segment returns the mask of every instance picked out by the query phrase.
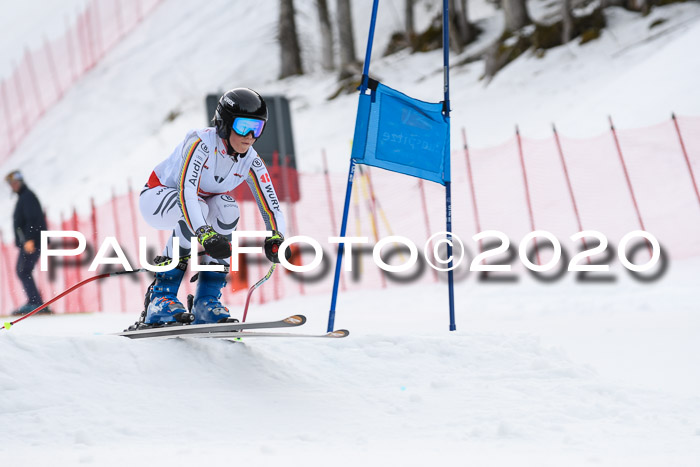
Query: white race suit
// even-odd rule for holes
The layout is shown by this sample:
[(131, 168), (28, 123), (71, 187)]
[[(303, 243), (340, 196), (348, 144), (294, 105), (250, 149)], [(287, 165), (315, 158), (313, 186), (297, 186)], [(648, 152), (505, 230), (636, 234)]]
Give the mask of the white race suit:
[[(226, 193), (246, 181), (258, 206), (267, 230), (275, 230), (285, 235), (285, 220), (280, 208), (280, 203), (269, 174), (261, 158), (251, 146), (245, 154), (229, 155), (224, 141), (217, 134), (214, 127), (190, 131), (170, 156), (157, 165), (140, 195), (140, 210), (148, 225), (160, 230), (171, 230), (180, 240), (180, 257), (190, 255), (191, 238), (199, 227), (209, 225), (218, 233), (231, 238), (231, 234), (236, 228), (241, 214), (237, 201)], [(163, 252), (163, 256), (172, 257), (172, 235)], [(216, 261), (206, 255), (202, 264), (219, 263), (229, 264), (229, 259)]]

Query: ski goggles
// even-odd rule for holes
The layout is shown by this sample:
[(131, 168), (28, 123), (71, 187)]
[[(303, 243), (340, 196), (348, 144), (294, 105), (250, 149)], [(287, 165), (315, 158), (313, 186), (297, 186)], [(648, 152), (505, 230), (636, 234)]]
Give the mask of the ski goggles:
[(232, 128), (234, 132), (241, 136), (246, 136), (252, 131), (254, 138), (259, 138), (263, 131), (265, 125), (265, 121), (259, 119), (240, 117), (236, 117), (233, 121)]

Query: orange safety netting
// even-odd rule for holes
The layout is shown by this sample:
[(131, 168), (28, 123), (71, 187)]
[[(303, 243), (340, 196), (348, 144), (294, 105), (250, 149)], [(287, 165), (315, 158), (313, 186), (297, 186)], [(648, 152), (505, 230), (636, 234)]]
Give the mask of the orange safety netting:
[[(452, 150), (453, 232), (463, 240), (469, 252), (467, 264), (461, 267), (456, 281), (465, 280), (465, 269), (480, 247), (471, 237), (479, 230), (500, 230), (508, 236), (515, 247), (533, 229), (552, 232), (570, 256), (582, 246), (568, 237), (582, 229), (601, 231), (608, 239), (612, 248), (630, 231), (645, 229), (657, 237), (669, 259), (681, 259), (700, 255), (700, 197), (694, 182), (700, 174), (700, 117), (682, 117), (647, 128), (616, 130), (586, 140), (564, 137), (536, 140), (518, 136), (494, 148)], [(341, 291), (395, 286), (396, 280), (386, 277), (372, 260), (371, 248), (380, 238), (398, 234), (415, 242), (421, 254), (429, 234), (445, 230), (444, 187), (387, 171), (357, 167), (346, 235), (370, 238), (363, 251), (355, 246), (354, 272), (343, 272)], [(290, 273), (281, 268), (253, 296), (253, 304), (305, 294), (330, 293), (336, 250), (326, 239), (338, 235), (347, 179), (344, 174), (299, 173), (300, 200), (283, 204), (289, 235), (306, 235), (318, 240), (324, 250), (324, 261), (318, 269), (307, 274)], [(146, 236), (148, 245), (147, 260), (159, 254), (170, 232), (156, 231), (147, 226), (138, 212), (138, 193), (132, 190), (128, 195), (116, 196), (108, 203), (94, 208), (91, 215), (50, 222), (50, 230), (78, 230), (86, 236), (90, 248), (80, 259), (66, 258), (55, 262), (49, 273), (34, 271), (45, 300), (79, 281), (108, 269), (103, 265), (96, 273), (87, 270), (97, 247), (110, 235), (117, 239), (134, 269), (139, 267), (138, 236)], [(152, 278), (146, 273), (107, 279), (80, 289), (53, 306), (57, 313), (100, 310), (132, 313), (135, 319), (143, 306), (143, 295)], [(13, 271), (18, 249), (10, 242), (1, 244), (0, 310), (5, 314), (24, 302), (24, 295)], [(247, 288), (265, 275), (270, 263), (263, 257), (248, 256), (244, 270), (235, 274), (222, 299), (235, 313), (245, 302)], [(255, 203), (243, 201), (238, 231), (264, 229)], [(444, 280), (442, 274), (415, 269), (400, 276), (414, 276), (411, 283)], [(187, 275), (181, 290), (181, 299), (195, 290)], [(400, 264), (408, 257), (406, 252), (398, 252), (393, 259)], [(310, 263), (313, 253), (304, 253), (302, 263)], [(467, 168), (467, 156), (471, 164), (471, 183)], [(544, 252), (540, 261), (547, 261), (549, 252)]]

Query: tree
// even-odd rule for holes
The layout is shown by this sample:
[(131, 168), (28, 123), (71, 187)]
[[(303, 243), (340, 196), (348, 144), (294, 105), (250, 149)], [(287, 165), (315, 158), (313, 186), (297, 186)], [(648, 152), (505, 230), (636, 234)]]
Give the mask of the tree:
[(293, 0), (280, 0), (280, 6), (278, 39), (280, 46), (280, 57), (281, 63), (279, 80), (290, 76), (303, 74), (303, 70), (300, 51), (299, 43), (296, 29)]
[(327, 71), (331, 71), (335, 69), (335, 64), (333, 50), (333, 39), (331, 22), (327, 2), (327, 0), (316, 0), (319, 19), (321, 36), (321, 64), (323, 69)]
[(526, 0), (502, 0), (502, 6), (504, 11), (505, 25), (505, 29), (500, 38), (489, 47), (484, 56), (485, 76), (490, 79), (500, 70), (509, 63), (516, 59), (522, 53), (533, 45), (532, 35), (519, 34), (515, 36), (515, 42), (509, 41), (512, 37), (510, 33), (517, 31), (532, 23), (527, 10)]
[(337, 0), (337, 20), (339, 40), (340, 58), (340, 78), (343, 79), (356, 74), (359, 69), (355, 51), (353, 28), (350, 0)]
[(450, 41), (451, 49), (459, 53), (461, 53), (465, 46), (474, 39), (475, 33), (475, 29), (468, 19), (468, 15), (467, 0), (461, 0), (458, 2), (455, 0), (449, 0), (448, 6), (449, 10), (450, 26)]
[(414, 8), (415, 0), (405, 0), (404, 8), (405, 14), (405, 29), (407, 38), (410, 44), (415, 34)]
[(562, 43), (566, 44), (570, 41), (574, 33), (574, 27), (573, 16), (572, 11), (571, 0), (562, 0)]
[(503, 7), (505, 18), (505, 29), (509, 32), (513, 32), (518, 30), (532, 22), (529, 15), (526, 4), (526, 0), (502, 0)]

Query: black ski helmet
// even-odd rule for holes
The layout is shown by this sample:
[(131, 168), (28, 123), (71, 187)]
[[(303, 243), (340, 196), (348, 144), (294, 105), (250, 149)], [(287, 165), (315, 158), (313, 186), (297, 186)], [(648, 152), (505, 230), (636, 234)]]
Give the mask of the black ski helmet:
[(228, 141), (235, 117), (245, 117), (259, 119), (267, 122), (268, 117), (268, 113), (266, 104), (262, 97), (254, 90), (247, 88), (235, 88), (223, 94), (219, 100), (215, 113), (214, 122), (218, 136), (224, 139), (228, 147)]

